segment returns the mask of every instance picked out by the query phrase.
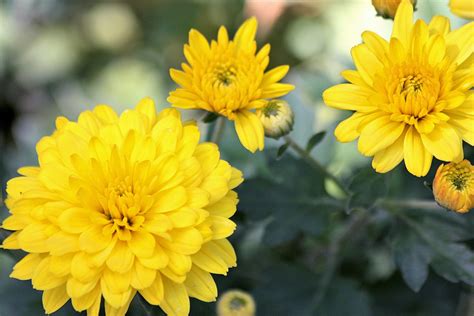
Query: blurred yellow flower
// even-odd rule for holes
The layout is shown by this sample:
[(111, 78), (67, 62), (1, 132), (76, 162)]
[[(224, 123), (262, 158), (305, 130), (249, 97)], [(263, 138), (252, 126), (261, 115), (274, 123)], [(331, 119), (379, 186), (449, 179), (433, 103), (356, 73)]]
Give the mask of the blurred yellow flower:
[(258, 110), (257, 109), (257, 114), (260, 119), (262, 123), (264, 128), (265, 136), (277, 139), (281, 137), (290, 133), (293, 128), (294, 122), (294, 114), (291, 108), (287, 102), (283, 100), (269, 100), (265, 106)]
[(449, 5), (451, 10), (454, 14), (467, 19), (474, 19), (474, 2), (471, 0), (450, 0), (450, 1)]
[(218, 301), (217, 306), (217, 316), (254, 316), (256, 312), (255, 302), (251, 295), (243, 291), (237, 290), (230, 290), (221, 295)]
[(210, 273), (227, 274), (228, 268), (236, 265), (235, 251), (226, 238), (234, 232), (235, 225), (229, 218), (236, 212), (237, 194), (232, 190), (242, 182), (242, 173), (221, 159), (217, 146), (211, 143), (198, 144), (200, 135), (195, 123), (182, 123), (178, 110), (168, 108), (157, 115), (152, 99), (143, 99), (134, 110), (127, 110), (119, 116), (108, 106), (101, 105), (80, 115), (76, 123), (63, 117), (57, 119), (55, 132), (50, 136), (42, 138), (37, 145), (39, 166), (19, 168), (21, 176), (8, 181), (6, 204), (12, 214), (3, 222), (3, 228), (14, 231), (3, 243), (4, 249), (20, 249), (28, 253), (14, 268), (11, 277), (22, 280), (31, 280), (34, 288), (43, 291), (43, 305), (47, 314), (55, 312), (71, 299), (75, 311), (87, 311), (88, 316), (98, 316), (103, 296), (106, 315), (125, 315), (131, 301), (137, 292), (152, 305), (159, 305), (168, 315), (187, 315), (189, 311), (189, 296), (204, 301), (214, 301), (217, 294), (216, 286)]
[(447, 165), (441, 164), (437, 171), (433, 183), (433, 191), (435, 199), (440, 205), (448, 209), (461, 213), (467, 212), (474, 207), (474, 168), (468, 160), (464, 160), (458, 163), (448, 163)]
[(428, 25), (422, 20), (418, 20), (413, 26), (413, 8), (409, 0), (403, 0), (396, 14), (392, 35), (389, 43), (374, 32), (367, 31), (362, 34), (364, 43), (354, 47), (351, 52), (357, 70), (347, 70), (342, 72), (342, 76), (350, 83), (336, 85), (324, 91), (323, 98), (327, 105), (338, 109), (355, 111), (351, 117), (341, 122), (335, 130), (335, 137), (342, 142), (350, 142), (359, 137), (358, 148), (363, 155), (373, 157), (372, 165), (376, 171), (382, 173), (390, 171), (403, 160), (409, 172), (416, 176), (424, 176), (429, 171), (433, 156), (444, 161), (460, 161), (463, 157), (462, 140), (474, 146), (474, 93), (470, 90), (474, 83), (473, 68), (474, 54), (474, 22), (467, 24), (455, 31), (450, 31), (450, 22), (446, 17), (435, 16)]
[[(376, 10), (377, 14), (378, 15), (382, 16), (384, 18), (388, 18), (393, 19), (395, 16), (398, 7), (401, 2), (401, 0), (372, 0), (372, 4)], [(416, 0), (411, 0), (411, 2), (415, 8), (416, 5)]]
[(257, 29), (257, 21), (254, 17), (246, 21), (238, 30), (233, 40), (229, 40), (226, 28), (222, 26), (219, 30), (217, 41), (213, 40), (210, 45), (204, 36), (196, 30), (191, 30), (189, 34), (189, 44), (184, 45), (184, 53), (188, 63), (182, 63), (182, 70), (170, 69), (171, 78), (181, 87), (170, 93), (168, 100), (173, 106), (188, 109), (201, 109), (221, 115), (234, 122), (236, 131), (243, 146), (251, 152), (264, 149), (264, 132), (263, 127), (254, 110), (260, 108), (266, 104), (266, 99), (283, 96), (294, 88), (291, 84), (278, 83), (288, 72), (290, 66), (280, 66), (265, 72), (269, 62), (270, 45), (266, 44), (257, 54), (255, 36)]

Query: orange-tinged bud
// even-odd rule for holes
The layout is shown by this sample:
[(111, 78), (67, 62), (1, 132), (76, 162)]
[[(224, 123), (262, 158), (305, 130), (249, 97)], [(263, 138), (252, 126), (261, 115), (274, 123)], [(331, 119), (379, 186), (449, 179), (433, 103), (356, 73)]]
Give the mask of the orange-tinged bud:
[(283, 136), (288, 134), (293, 129), (294, 121), (294, 116), (293, 112), (291, 108), (287, 102), (283, 100), (278, 100), (277, 99), (268, 101), (266, 105), (257, 112), (257, 114), (261, 121), (264, 128), (265, 136), (277, 139)]
[[(372, 3), (377, 12), (377, 15), (379, 15), (387, 19), (394, 19), (397, 9), (402, 0), (372, 0)], [(413, 5), (414, 9), (416, 5), (416, 0), (410, 0)]]
[(464, 160), (458, 163), (452, 162), (445, 165), (443, 163), (437, 170), (433, 183), (433, 191), (435, 199), (438, 204), (450, 210), (461, 213), (467, 212), (474, 207), (474, 167), (468, 160)]
[(256, 307), (255, 302), (252, 296), (245, 292), (240, 290), (230, 290), (221, 295), (217, 303), (217, 316), (254, 316), (256, 312)]

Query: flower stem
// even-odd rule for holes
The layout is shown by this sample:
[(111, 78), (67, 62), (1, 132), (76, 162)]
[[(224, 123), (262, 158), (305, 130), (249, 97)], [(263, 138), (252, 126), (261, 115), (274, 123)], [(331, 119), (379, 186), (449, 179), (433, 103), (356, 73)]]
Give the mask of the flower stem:
[(381, 199), (375, 203), (382, 206), (393, 207), (397, 207), (413, 209), (431, 210), (440, 211), (445, 211), (447, 210), (440, 206), (434, 201), (430, 200), (424, 200), (410, 199), (406, 200), (386, 199)]
[(293, 140), (290, 136), (287, 135), (283, 137), (289, 147), (290, 147), (299, 154), (301, 158), (305, 160), (311, 167), (320, 172), (324, 174), (325, 177), (333, 181), (337, 185), (339, 189), (343, 191), (346, 195), (350, 195), (350, 191), (346, 187), (338, 178), (331, 173), (322, 165), (316, 160), (305, 150)]
[(220, 116), (221, 117), (218, 117), (215, 123), (214, 129), (211, 137), (210, 141), (218, 145), (223, 134), (225, 127), (226, 120), (225, 118)]
[(327, 259), (325, 265), (326, 269), (321, 279), (318, 290), (313, 297), (310, 306), (310, 314), (313, 315), (325, 297), (332, 280), (339, 266), (341, 259), (339, 256), (340, 251), (344, 242), (349, 238), (353, 238), (355, 233), (361, 230), (361, 227), (367, 223), (369, 219), (369, 213), (366, 209), (362, 209), (354, 215), (350, 217), (350, 219), (342, 228), (335, 231), (331, 239), (328, 249)]

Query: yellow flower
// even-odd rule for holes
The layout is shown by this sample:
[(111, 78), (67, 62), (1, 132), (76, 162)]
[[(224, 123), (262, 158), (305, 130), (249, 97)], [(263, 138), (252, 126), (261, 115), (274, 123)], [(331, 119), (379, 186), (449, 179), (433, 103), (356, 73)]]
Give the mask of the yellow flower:
[(396, 14), (392, 35), (389, 43), (374, 32), (367, 31), (362, 34), (364, 43), (354, 47), (351, 52), (357, 70), (342, 71), (342, 75), (349, 83), (333, 86), (323, 93), (324, 100), (327, 105), (338, 109), (354, 111), (351, 117), (341, 122), (335, 130), (335, 137), (342, 142), (350, 142), (359, 137), (358, 148), (363, 155), (373, 157), (372, 165), (376, 171), (382, 173), (390, 171), (403, 160), (409, 172), (416, 176), (424, 176), (429, 171), (433, 156), (442, 161), (461, 161), (463, 156), (462, 140), (474, 146), (474, 93), (470, 90), (474, 83), (473, 68), (474, 54), (474, 22), (468, 24), (455, 31), (450, 31), (450, 22), (446, 17), (435, 16), (428, 25), (421, 19), (412, 24), (413, 8), (408, 0), (403, 0)]
[(189, 34), (189, 44), (184, 45), (184, 53), (188, 64), (182, 63), (182, 70), (170, 69), (171, 78), (181, 87), (170, 93), (168, 100), (173, 106), (188, 109), (201, 109), (221, 115), (235, 122), (235, 128), (242, 145), (250, 151), (262, 150), (264, 146), (264, 131), (261, 123), (254, 111), (266, 104), (265, 99), (273, 98), (285, 95), (295, 87), (289, 84), (278, 83), (288, 72), (289, 66), (280, 66), (265, 72), (269, 62), (270, 45), (266, 44), (257, 54), (255, 36), (257, 29), (257, 21), (254, 17), (246, 21), (238, 30), (233, 40), (229, 40), (227, 31), (225, 27), (220, 27), (217, 41), (213, 40), (210, 45), (204, 36), (196, 30), (191, 30)]
[(449, 5), (452, 12), (457, 15), (464, 18), (469, 19), (474, 19), (474, 3), (470, 0), (450, 0), (450, 1)]
[(293, 128), (294, 122), (294, 116), (293, 112), (291, 108), (286, 101), (282, 100), (271, 100), (263, 107), (257, 111), (257, 114), (260, 119), (262, 123), (264, 128), (265, 136), (277, 139), (281, 137), (290, 133)]
[(433, 191), (435, 199), (440, 205), (448, 209), (461, 213), (467, 212), (474, 207), (474, 168), (468, 160), (464, 160), (458, 163), (448, 163), (447, 165), (441, 164), (436, 173), (433, 183)]
[(11, 277), (22, 280), (31, 280), (34, 288), (43, 291), (43, 305), (47, 314), (55, 312), (71, 299), (75, 311), (87, 311), (88, 316), (98, 316), (102, 297), (104, 298), (106, 315), (125, 315), (131, 301), (137, 292), (152, 305), (159, 305), (168, 315), (187, 315), (189, 311), (189, 296), (204, 301), (214, 301), (217, 294), (216, 286), (210, 273), (227, 274), (228, 268), (237, 265), (234, 250), (226, 238), (234, 232), (235, 224), (228, 218), (236, 212), (237, 194), (232, 190), (242, 182), (241, 172), (220, 159), (217, 145), (210, 143), (198, 144), (200, 135), (195, 123), (182, 123), (178, 110), (168, 109), (157, 114), (152, 100), (144, 98), (135, 109), (123, 112), (119, 117), (109, 106), (101, 105), (80, 115), (76, 123), (63, 117), (57, 119), (55, 132), (50, 136), (42, 138), (37, 145), (39, 166), (19, 168), (21, 176), (8, 181), (6, 204), (12, 214), (3, 223), (3, 228), (14, 231), (3, 243), (4, 249), (20, 249), (28, 253), (14, 268)]
[[(382, 16), (384, 18), (388, 18), (393, 19), (395, 16), (398, 7), (401, 2), (401, 0), (372, 0), (372, 4), (376, 10), (378, 15)], [(416, 0), (411, 0), (411, 2), (415, 8), (416, 5)]]
[(255, 302), (251, 295), (245, 292), (238, 290), (230, 290), (221, 295), (217, 304), (217, 316), (254, 316), (256, 309)]

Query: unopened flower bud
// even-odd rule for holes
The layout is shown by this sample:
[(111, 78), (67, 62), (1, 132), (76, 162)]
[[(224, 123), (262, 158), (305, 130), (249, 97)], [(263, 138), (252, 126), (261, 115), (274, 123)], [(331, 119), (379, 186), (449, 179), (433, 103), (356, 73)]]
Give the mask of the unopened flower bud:
[(287, 135), (293, 129), (294, 121), (294, 116), (293, 112), (291, 108), (287, 102), (283, 100), (270, 100), (264, 107), (260, 109), (257, 113), (262, 123), (264, 128), (265, 136), (277, 139), (282, 136)]
[(437, 170), (433, 183), (433, 191), (435, 199), (440, 205), (450, 210), (461, 213), (467, 212), (474, 207), (474, 168), (468, 160), (464, 160), (458, 163), (452, 162), (445, 165), (443, 163)]
[[(397, 9), (401, 1), (402, 0), (372, 0), (372, 3), (377, 12), (377, 15), (379, 15), (387, 19), (394, 19)], [(411, 4), (412, 2), (414, 9), (416, 5), (416, 0), (411, 0)]]
[(256, 307), (255, 302), (251, 295), (245, 292), (238, 290), (230, 290), (221, 295), (221, 296), (217, 303), (217, 316), (254, 316), (256, 311)]

